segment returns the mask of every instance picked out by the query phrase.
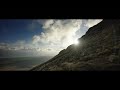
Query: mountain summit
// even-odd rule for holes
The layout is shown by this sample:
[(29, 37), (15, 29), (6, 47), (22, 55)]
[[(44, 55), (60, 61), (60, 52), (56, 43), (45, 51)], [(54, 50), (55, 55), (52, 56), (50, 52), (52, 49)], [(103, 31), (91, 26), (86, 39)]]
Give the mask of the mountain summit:
[(32, 69), (32, 71), (87, 71), (104, 70), (120, 70), (120, 20), (103, 20), (103, 21), (92, 27), (87, 31), (85, 35), (80, 38), (79, 39), (79, 44), (77, 45), (72, 44), (65, 49), (59, 52), (59, 54), (54, 57), (50, 60)]

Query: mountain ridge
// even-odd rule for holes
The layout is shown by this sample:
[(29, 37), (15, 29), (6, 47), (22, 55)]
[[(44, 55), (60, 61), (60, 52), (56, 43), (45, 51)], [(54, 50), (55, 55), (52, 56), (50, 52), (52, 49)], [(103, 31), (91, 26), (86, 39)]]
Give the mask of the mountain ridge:
[(78, 39), (79, 43), (79, 45), (75, 45), (73, 44), (71, 45), (59, 52), (60, 53), (48, 61), (32, 69), (32, 71), (80, 71), (102, 70), (120, 70), (120, 33), (120, 20), (104, 20), (102, 21), (96, 25), (88, 29), (88, 30), (85, 35)]

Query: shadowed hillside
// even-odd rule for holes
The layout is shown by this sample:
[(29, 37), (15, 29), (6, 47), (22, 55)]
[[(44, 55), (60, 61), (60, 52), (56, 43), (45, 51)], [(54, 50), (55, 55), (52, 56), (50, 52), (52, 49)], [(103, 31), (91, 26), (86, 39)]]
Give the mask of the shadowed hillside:
[(69, 46), (65, 49), (61, 51), (60, 52), (60, 53), (50, 60), (32, 69), (34, 71), (86, 71), (103, 70), (120, 70), (120, 20), (103, 20), (103, 21), (96, 25), (90, 28), (89, 29), (84, 36), (82, 36), (79, 40), (79, 45), (74, 45), (74, 44)]

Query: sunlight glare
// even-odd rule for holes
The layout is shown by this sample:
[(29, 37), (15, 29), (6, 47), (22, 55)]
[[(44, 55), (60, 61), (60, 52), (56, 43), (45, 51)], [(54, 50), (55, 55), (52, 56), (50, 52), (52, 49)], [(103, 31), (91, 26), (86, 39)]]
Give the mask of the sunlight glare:
[(75, 40), (74, 44), (77, 45), (79, 44), (79, 41), (77, 40)]

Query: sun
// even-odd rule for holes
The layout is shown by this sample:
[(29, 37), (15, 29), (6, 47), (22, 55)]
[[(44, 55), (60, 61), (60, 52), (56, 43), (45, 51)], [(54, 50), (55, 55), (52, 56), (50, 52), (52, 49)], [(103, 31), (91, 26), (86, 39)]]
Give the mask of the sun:
[(79, 43), (78, 39), (77, 41), (76, 39), (74, 42), (75, 45), (78, 45)]

